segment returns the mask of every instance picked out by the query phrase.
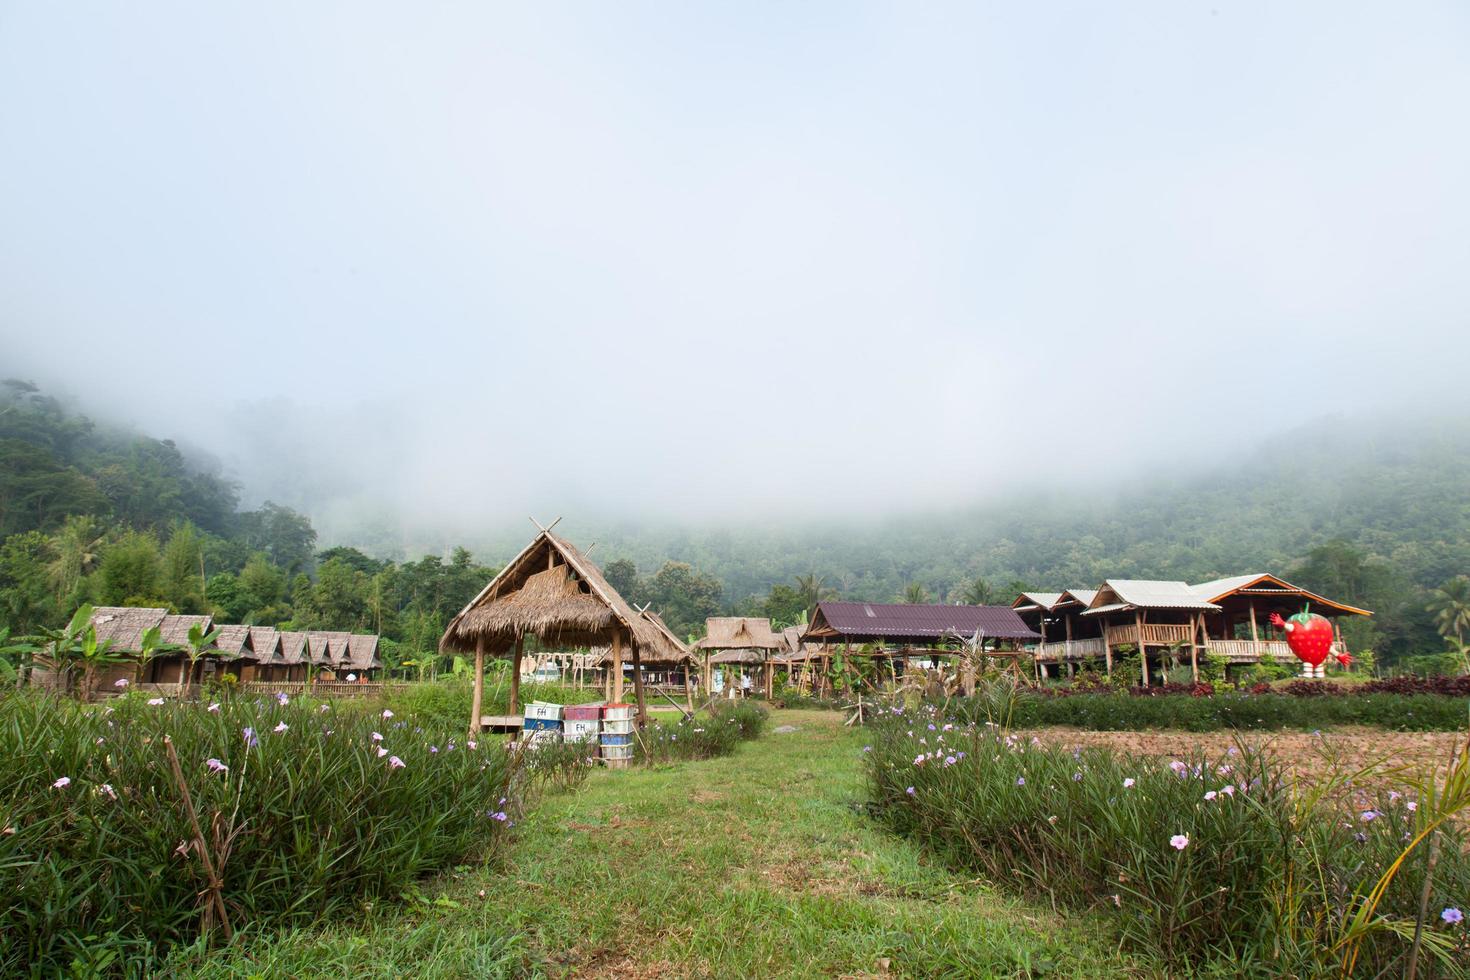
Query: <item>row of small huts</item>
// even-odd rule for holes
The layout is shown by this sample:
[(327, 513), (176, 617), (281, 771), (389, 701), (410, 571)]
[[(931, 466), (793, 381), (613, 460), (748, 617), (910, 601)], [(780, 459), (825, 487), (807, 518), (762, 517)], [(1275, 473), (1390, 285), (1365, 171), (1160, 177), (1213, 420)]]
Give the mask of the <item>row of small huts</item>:
[(99, 690), (109, 689), (120, 679), (147, 685), (176, 685), (189, 670), (187, 647), (190, 629), (197, 626), (203, 635), (219, 630), (215, 640), (185, 677), (190, 685), (228, 674), (240, 682), (302, 683), (312, 681), (366, 680), (381, 668), (378, 636), (335, 631), (284, 631), (269, 627), (217, 623), (209, 615), (175, 615), (162, 608), (134, 607), (96, 607), (91, 622), (100, 644), (107, 643), (115, 654), (136, 655), (141, 652), (144, 632), (157, 627), (166, 650), (140, 665), (130, 660), (99, 672), (96, 684)]

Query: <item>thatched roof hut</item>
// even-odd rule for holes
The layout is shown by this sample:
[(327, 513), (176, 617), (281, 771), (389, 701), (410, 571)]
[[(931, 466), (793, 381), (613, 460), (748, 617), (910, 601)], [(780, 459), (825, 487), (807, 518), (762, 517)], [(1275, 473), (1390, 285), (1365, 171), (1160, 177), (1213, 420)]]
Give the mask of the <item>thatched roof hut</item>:
[[(484, 656), (513, 653), (510, 705), (516, 711), (519, 691), (519, 669), (524, 637), (531, 634), (545, 647), (589, 647), (608, 644), (612, 647), (614, 699), (622, 697), (622, 650), (631, 648), (634, 667), (641, 665), (643, 655), (658, 656), (671, 649), (672, 634), (660, 629), (656, 620), (638, 612), (609, 584), (598, 567), (567, 541), (544, 529), (450, 622), (440, 642), (440, 651), (475, 652), (476, 662), (471, 731), (479, 731)], [(634, 670), (640, 720), (644, 719), (641, 672)]]
[(474, 652), (480, 643), (487, 654), (500, 656), (512, 650), (521, 636), (534, 635), (544, 646), (592, 646), (609, 643), (614, 634), (646, 651), (655, 650), (665, 638), (654, 624), (635, 611), (604, 578), (600, 570), (570, 543), (545, 530), (486, 586), (449, 624), (439, 644), (442, 652)]
[(769, 620), (752, 617), (711, 617), (706, 620), (707, 635), (694, 645), (704, 651), (757, 650), (778, 652), (786, 649), (785, 640), (773, 631)]
[(379, 639), (378, 635), (354, 634), (349, 637), (347, 658), (342, 667), (359, 671), (367, 671), (380, 668), (382, 663), (378, 656)]
[(641, 610), (640, 616), (653, 625), (659, 634), (658, 641), (652, 648), (640, 651), (641, 658), (644, 663), (675, 664), (689, 663), (695, 660), (695, 655), (688, 645), (679, 639), (666, 624), (659, 615), (648, 610)]

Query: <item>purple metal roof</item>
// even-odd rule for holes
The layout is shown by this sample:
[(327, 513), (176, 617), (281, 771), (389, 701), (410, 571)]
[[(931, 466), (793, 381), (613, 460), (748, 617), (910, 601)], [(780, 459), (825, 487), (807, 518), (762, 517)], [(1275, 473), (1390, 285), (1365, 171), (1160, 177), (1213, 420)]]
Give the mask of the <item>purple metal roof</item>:
[[(1001, 605), (979, 606), (929, 604), (889, 604), (854, 602), (821, 602), (808, 634), (812, 639), (901, 640), (912, 642), (929, 642), (957, 634), (968, 638), (979, 632), (987, 639), (1040, 640), (1040, 635), (1028, 627), (1013, 608)], [(827, 635), (827, 626), (835, 636)]]

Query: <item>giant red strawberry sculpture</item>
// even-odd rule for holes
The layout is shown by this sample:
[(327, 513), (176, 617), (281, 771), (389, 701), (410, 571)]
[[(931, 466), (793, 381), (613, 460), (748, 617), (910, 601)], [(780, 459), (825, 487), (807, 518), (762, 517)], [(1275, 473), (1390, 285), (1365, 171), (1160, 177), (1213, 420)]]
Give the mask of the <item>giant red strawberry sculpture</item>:
[(1304, 609), (1301, 613), (1296, 614), (1285, 620), (1278, 614), (1272, 612), (1269, 621), (1272, 625), (1286, 632), (1288, 645), (1296, 656), (1315, 670), (1320, 667), (1330, 654), (1334, 638), (1333, 627), (1327, 619)]

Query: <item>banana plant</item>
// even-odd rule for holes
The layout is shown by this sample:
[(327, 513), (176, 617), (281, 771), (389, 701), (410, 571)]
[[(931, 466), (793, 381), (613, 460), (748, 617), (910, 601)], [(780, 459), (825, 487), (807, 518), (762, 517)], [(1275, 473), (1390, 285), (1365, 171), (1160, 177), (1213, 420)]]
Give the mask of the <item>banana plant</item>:
[(126, 656), (113, 650), (113, 643), (111, 639), (99, 642), (95, 628), (89, 623), (78, 640), (75, 661), (81, 665), (83, 673), (83, 679), (78, 698), (85, 702), (91, 699), (96, 676), (99, 669), (128, 661)]
[(90, 604), (85, 604), (76, 610), (68, 625), (59, 630), (43, 627), (33, 639), (37, 642), (34, 659), (38, 663), (54, 672), (61, 687), (68, 686), (81, 650), (82, 637), (90, 627), (94, 609)]
[(197, 663), (207, 654), (214, 651), (214, 644), (222, 630), (216, 629), (206, 633), (200, 624), (196, 623), (189, 628), (187, 636), (186, 659), (181, 661), (178, 687), (181, 696), (186, 689), (187, 681), (192, 681)]
[(165, 643), (162, 638), (161, 629), (157, 626), (153, 626), (144, 631), (140, 638), (140, 647), (137, 657), (137, 664), (134, 677), (134, 683), (140, 683), (148, 664), (154, 659), (164, 653), (175, 652), (180, 649), (177, 645)]

